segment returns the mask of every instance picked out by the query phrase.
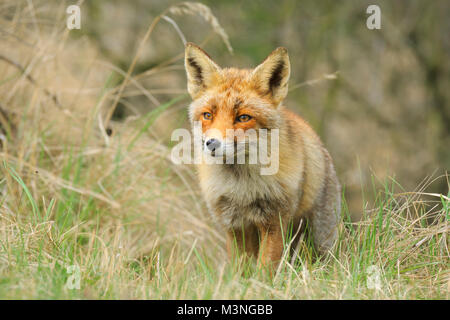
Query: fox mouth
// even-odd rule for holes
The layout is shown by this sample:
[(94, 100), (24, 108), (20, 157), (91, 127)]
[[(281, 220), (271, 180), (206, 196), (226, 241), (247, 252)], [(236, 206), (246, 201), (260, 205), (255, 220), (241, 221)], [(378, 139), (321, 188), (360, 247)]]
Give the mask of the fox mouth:
[(214, 157), (224, 157), (226, 153), (225, 152), (223, 149), (217, 149), (209, 150), (207, 147), (203, 146), (203, 151), (208, 155)]
[(205, 146), (205, 140), (202, 140), (203, 150), (207, 155), (214, 157), (227, 157), (227, 154), (230, 153), (228, 156), (236, 157), (239, 154), (243, 152), (247, 154), (247, 150), (248, 144), (246, 143), (239, 142), (235, 141), (232, 143), (227, 144), (220, 147), (216, 149), (210, 150)]
[[(212, 150), (206, 147), (205, 143), (205, 139), (202, 139), (202, 141), (203, 151), (208, 155), (214, 157), (225, 157), (227, 148), (223, 145), (217, 148), (213, 148)], [(236, 141), (234, 144), (234, 152), (236, 149)]]

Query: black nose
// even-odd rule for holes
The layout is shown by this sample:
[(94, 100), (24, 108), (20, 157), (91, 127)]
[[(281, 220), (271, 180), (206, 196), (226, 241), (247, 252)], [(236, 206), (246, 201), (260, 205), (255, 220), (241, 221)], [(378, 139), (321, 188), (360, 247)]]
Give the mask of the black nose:
[(220, 147), (221, 143), (219, 140), (213, 138), (206, 141), (206, 146), (210, 151), (214, 151), (218, 148)]

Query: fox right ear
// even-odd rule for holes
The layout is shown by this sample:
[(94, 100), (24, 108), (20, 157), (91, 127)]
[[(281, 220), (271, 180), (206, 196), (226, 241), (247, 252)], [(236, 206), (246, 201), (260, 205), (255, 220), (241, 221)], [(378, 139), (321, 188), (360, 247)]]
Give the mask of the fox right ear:
[(283, 47), (280, 47), (275, 50), (258, 66), (254, 70), (252, 74), (252, 80), (256, 88), (257, 88), (266, 94), (270, 94), (274, 102), (278, 105), (286, 97), (288, 89), (288, 82), (290, 74), (290, 63), (287, 49)]
[(188, 42), (185, 48), (185, 67), (187, 74), (188, 86), (188, 91), (192, 98), (196, 98), (202, 91), (216, 83), (220, 75), (220, 67), (210, 58), (208, 54), (199, 47), (192, 43)]

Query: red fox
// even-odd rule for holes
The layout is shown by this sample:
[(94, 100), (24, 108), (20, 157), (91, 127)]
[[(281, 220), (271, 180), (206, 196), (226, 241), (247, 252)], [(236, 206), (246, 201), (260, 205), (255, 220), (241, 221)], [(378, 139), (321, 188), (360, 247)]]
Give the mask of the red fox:
[(185, 50), (185, 63), (188, 91), (193, 100), (189, 107), (189, 115), (192, 123), (199, 121), (202, 126), (203, 151), (211, 157), (224, 157), (218, 150), (236, 147), (247, 141), (235, 136), (231, 142), (226, 130), (232, 129), (245, 131), (265, 129), (270, 132), (278, 128), (279, 144), (278, 154), (279, 168), (274, 175), (261, 175), (260, 164), (236, 163), (213, 164), (203, 162), (198, 165), (200, 185), (208, 208), (227, 231), (227, 248), (231, 258), (238, 252), (257, 258), (260, 265), (267, 266), (276, 266), (283, 256), (283, 241), (289, 225), (293, 226), (294, 233), (301, 225), (300, 221), (307, 220), (311, 230), (314, 244), (320, 254), (330, 250), (337, 238), (337, 227), (340, 215), (340, 187), (330, 155), (314, 131), (301, 117), (286, 109), (282, 103), (287, 94), (290, 71), (290, 63), (286, 47), (277, 48), (255, 69), (220, 68), (207, 53), (193, 43), (187, 43)]

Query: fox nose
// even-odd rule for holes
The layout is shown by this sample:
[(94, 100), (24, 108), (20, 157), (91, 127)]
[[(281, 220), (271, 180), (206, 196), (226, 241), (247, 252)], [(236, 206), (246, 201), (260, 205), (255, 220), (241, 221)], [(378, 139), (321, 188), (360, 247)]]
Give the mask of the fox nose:
[(212, 138), (208, 140), (207, 140), (205, 144), (206, 146), (210, 151), (214, 151), (220, 147), (221, 143), (219, 140)]

